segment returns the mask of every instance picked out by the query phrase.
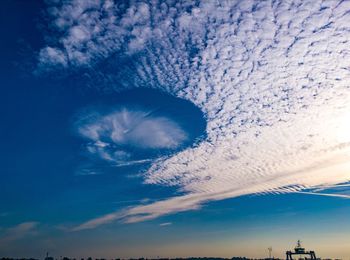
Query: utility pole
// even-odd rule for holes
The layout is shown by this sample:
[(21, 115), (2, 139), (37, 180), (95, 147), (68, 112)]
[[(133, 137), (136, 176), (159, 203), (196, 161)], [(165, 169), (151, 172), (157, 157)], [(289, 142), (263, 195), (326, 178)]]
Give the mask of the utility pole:
[(272, 247), (270, 247), (268, 248), (269, 254), (269, 259), (273, 259), (271, 258), (272, 252)]

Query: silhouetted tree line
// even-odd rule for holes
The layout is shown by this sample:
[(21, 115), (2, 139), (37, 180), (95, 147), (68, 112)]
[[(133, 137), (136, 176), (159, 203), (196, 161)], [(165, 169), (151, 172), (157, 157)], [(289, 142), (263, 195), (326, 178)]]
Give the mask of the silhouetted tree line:
[[(272, 260), (268, 258), (255, 259), (243, 257), (222, 258), (218, 257), (199, 257), (179, 258), (134, 258), (124, 259), (118, 258), (110, 259), (100, 258), (96, 258), (94, 259), (90, 257), (88, 258), (82, 258), (80, 259), (65, 257), (56, 258), (52, 257), (47, 257), (43, 260)], [(6, 258), (2, 257), (4, 258), (0, 258), (0, 260), (40, 260), (42, 259), (28, 258)], [(282, 260), (277, 258), (273, 258), (273, 260)]]

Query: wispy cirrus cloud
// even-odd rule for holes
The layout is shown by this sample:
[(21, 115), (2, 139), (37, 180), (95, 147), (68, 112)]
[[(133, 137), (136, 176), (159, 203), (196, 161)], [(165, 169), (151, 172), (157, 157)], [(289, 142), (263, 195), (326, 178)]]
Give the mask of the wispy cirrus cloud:
[(0, 215), (0, 217), (6, 217), (7, 216), (11, 214), (8, 212), (1, 212)]
[(107, 113), (100, 113), (96, 111), (82, 115), (76, 123), (78, 133), (83, 137), (88, 140), (87, 151), (91, 154), (97, 155), (101, 158), (112, 163), (113, 167), (120, 167), (148, 163), (152, 159), (132, 159), (132, 153), (129, 148), (135, 149), (154, 150), (173, 150), (181, 146), (188, 138), (186, 133), (179, 124), (169, 118), (162, 116), (156, 116), (151, 113), (140, 110), (135, 110), (124, 107)]
[(33, 235), (37, 233), (37, 228), (39, 224), (38, 222), (31, 221), (29, 222), (24, 222), (12, 227), (7, 228), (3, 230), (2, 235), (1, 237), (0, 235), (0, 242), (6, 243), (15, 240), (20, 239), (24, 237), (29, 235)]
[(109, 1), (101, 3), (97, 1), (74, 1), (49, 8), (53, 25), (61, 36), (56, 45), (44, 47), (39, 58), (40, 64), (58, 64), (67, 68), (92, 66), (109, 58), (113, 55), (114, 59), (129, 57), (130, 62), (123, 67), (115, 66), (115, 73), (109, 71), (107, 75), (122, 88), (131, 86), (156, 88), (193, 102), (204, 112), (207, 122), (207, 138), (197, 146), (189, 148), (174, 155), (154, 162), (144, 177), (145, 183), (172, 186), (177, 186), (185, 195), (134, 207), (89, 221), (81, 225), (77, 229), (91, 228), (115, 220), (130, 222), (141, 221), (172, 213), (199, 208), (205, 202), (256, 193), (275, 193), (298, 192), (311, 187), (341, 183), (349, 181), (350, 157), (350, 126), (349, 122), (350, 100), (349, 86), (350, 72), (350, 54), (348, 50), (350, 31), (350, 3), (346, 1), (253, 1), (189, 1), (169, 3), (154, 1), (149, 2), (137, 1), (127, 4), (120, 4)]
[(320, 196), (333, 197), (339, 198), (350, 199), (350, 195), (334, 193), (328, 193), (312, 192), (299, 192), (297, 193), (304, 194)]
[(167, 222), (159, 224), (159, 226), (164, 227), (164, 226), (168, 226), (172, 225), (172, 222)]
[[(94, 113), (91, 115), (85, 115), (78, 123), (78, 131), (82, 136), (94, 141), (96, 147), (105, 148), (109, 144), (103, 141), (111, 142), (119, 146), (129, 146), (146, 149), (173, 149), (178, 147), (187, 139), (187, 135), (178, 124), (169, 118), (158, 116), (153, 116), (150, 112), (146, 112), (139, 110), (133, 110), (126, 108), (122, 108), (118, 110), (107, 114), (107, 115)], [(127, 153), (120, 151), (116, 151), (116, 157), (123, 158), (128, 157)]]
[(348, 187), (350, 187), (350, 183), (342, 183), (344, 184), (326, 185), (322, 185), (318, 187), (312, 188), (308, 190), (302, 191), (297, 192), (301, 194), (311, 195), (322, 196), (339, 198), (350, 199), (350, 195), (349, 193), (350, 191)]

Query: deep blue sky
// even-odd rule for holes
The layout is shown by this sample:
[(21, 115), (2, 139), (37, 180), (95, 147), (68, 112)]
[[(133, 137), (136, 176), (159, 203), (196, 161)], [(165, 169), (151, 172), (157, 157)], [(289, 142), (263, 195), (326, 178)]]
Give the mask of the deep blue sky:
[[(245, 100), (230, 113), (222, 115), (235, 102), (232, 94), (221, 89), (223, 95), (217, 95), (216, 83), (208, 83), (191, 88), (191, 78), (180, 80), (175, 67), (163, 64), (183, 56), (172, 54), (166, 57), (168, 49), (163, 49), (151, 42), (147, 48), (131, 54), (125, 45), (101, 60), (100, 56), (86, 66), (78, 66), (72, 57), (71, 64), (58, 66), (51, 60), (43, 62), (42, 50), (53, 43), (61, 36), (50, 23), (51, 15), (48, 5), (40, 1), (2, 1), (0, 11), (1, 56), (0, 65), (1, 154), (0, 159), (0, 256), (15, 257), (42, 257), (47, 250), (56, 257), (63, 255), (78, 257), (113, 257), (237, 256), (264, 257), (268, 254), (267, 248), (272, 245), (274, 256), (282, 257), (286, 249), (291, 249), (298, 238), (304, 241), (307, 248), (313, 249), (323, 257), (344, 257), (349, 255), (350, 207), (347, 188), (331, 187), (326, 193), (346, 195), (332, 197), (298, 193), (304, 186), (308, 192), (318, 185), (344, 183), (347, 178), (336, 176), (340, 181), (311, 183), (299, 179), (294, 183), (287, 182), (281, 187), (292, 187), (285, 193), (276, 186), (264, 190), (254, 189), (237, 194), (216, 198), (217, 185), (228, 185), (231, 191), (239, 190), (235, 184), (248, 185), (239, 178), (261, 172), (248, 163), (242, 168), (229, 167), (225, 168), (232, 176), (241, 171), (240, 177), (229, 179), (233, 186), (215, 172), (228, 162), (219, 160), (218, 165), (206, 164), (214, 155), (204, 155), (225, 142), (225, 153), (218, 148), (214, 154), (236, 161), (235, 152), (227, 152), (231, 146), (249, 144), (246, 140), (229, 143), (226, 138), (236, 138), (252, 129), (257, 129), (254, 137), (259, 138), (260, 127), (274, 124), (274, 118), (264, 121), (264, 112), (257, 120), (244, 118), (244, 114), (255, 113), (254, 107), (260, 107), (258, 98), (254, 106), (243, 107), (253, 99)], [(190, 194), (200, 194), (204, 199), (183, 207), (163, 213), (167, 208), (144, 210), (141, 205), (151, 205)], [(205, 140), (208, 144), (207, 148), (181, 159), (176, 153), (201, 146)], [(125, 214), (110, 221), (86, 226), (89, 221), (110, 214)], [(183, 43), (191, 60), (202, 47), (194, 38), (191, 47)], [(150, 64), (149, 81), (135, 72), (139, 70), (138, 64)], [(261, 159), (254, 157), (254, 144), (243, 154), (253, 163)], [(184, 63), (179, 62), (184, 78), (191, 74)], [(149, 219), (139, 219), (133, 223), (124, 223), (133, 217), (142, 217), (152, 215)], [(154, 57), (159, 58), (161, 72), (155, 69)], [(211, 114), (219, 101), (230, 101), (221, 106)], [(178, 87), (179, 81), (186, 85), (173, 92), (168, 89)], [(201, 184), (219, 178), (212, 186)], [(288, 103), (288, 109), (282, 106), (284, 110), (294, 110), (294, 104)], [(240, 127), (225, 130), (233, 122)], [(181, 52), (173, 40), (174, 53)], [(302, 169), (313, 169), (315, 164), (311, 163)], [(166, 163), (167, 158), (175, 158), (170, 166)], [(209, 88), (206, 95), (201, 95), (202, 88)], [(192, 163), (199, 160), (199, 171)], [(290, 160), (290, 168), (293, 173), (294, 162)], [(161, 81), (157, 74), (162, 73), (165, 79)], [(268, 144), (262, 148), (268, 154)], [(262, 107), (275, 106), (273, 102)], [(280, 140), (277, 127), (276, 140)], [(287, 95), (283, 100), (293, 99)]]

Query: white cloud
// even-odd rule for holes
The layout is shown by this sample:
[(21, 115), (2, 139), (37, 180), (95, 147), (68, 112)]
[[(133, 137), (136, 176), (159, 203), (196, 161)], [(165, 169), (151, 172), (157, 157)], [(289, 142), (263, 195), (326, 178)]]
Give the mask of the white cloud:
[(168, 118), (160, 116), (155, 116), (148, 112), (140, 110), (134, 110), (126, 108), (122, 108), (105, 114), (94, 113), (82, 115), (80, 120), (76, 123), (79, 134), (90, 141), (86, 149), (92, 154), (96, 154), (103, 159), (114, 163), (114, 166), (118, 167), (145, 163), (150, 161), (150, 159), (145, 159), (131, 160), (132, 154), (128, 151), (129, 147), (141, 149), (175, 149), (182, 145), (187, 139), (187, 135), (176, 122)]
[(103, 217), (97, 218), (84, 223), (72, 229), (72, 231), (78, 231), (87, 229), (91, 229), (101, 225), (109, 223), (117, 219), (119, 219), (121, 214), (116, 213), (113, 213), (105, 215)]
[(350, 195), (334, 193), (326, 193), (310, 192), (297, 192), (301, 194), (306, 194), (320, 196), (334, 197), (339, 198), (350, 199)]
[(167, 222), (159, 224), (159, 226), (163, 226), (161, 227), (166, 226), (172, 225), (172, 222)]
[[(82, 42), (72, 38), (68, 32), (59, 40), (63, 44), (60, 50), (70, 57), (69, 66), (92, 64), (118, 52), (134, 53), (143, 50), (141, 57), (132, 56), (133, 69), (128, 68), (129, 78), (117, 78), (119, 86), (152, 87), (191, 101), (203, 111), (207, 120), (207, 138), (196, 147), (187, 149), (171, 157), (156, 161), (145, 175), (145, 183), (173, 186), (177, 186), (185, 195), (127, 209), (122, 214), (114, 213), (104, 221), (104, 217), (89, 221), (80, 227), (92, 227), (117, 219), (128, 222), (140, 221), (176, 212), (199, 208), (205, 202), (256, 193), (273, 193), (298, 192), (315, 186), (335, 184), (350, 181), (350, 155), (350, 92), (349, 88), (350, 72), (350, 54), (348, 50), (350, 34), (350, 7), (347, 1), (300, 0), (291, 2), (281, 1), (203, 1), (198, 5), (190, 1), (170, 5), (153, 1), (148, 4), (137, 2), (126, 8), (110, 3), (109, 7), (85, 8), (75, 1), (59, 8), (64, 11), (54, 14), (54, 21), (61, 19), (66, 21), (59, 29), (67, 32), (78, 25), (90, 32), (97, 26), (106, 30), (97, 30)], [(91, 127), (90, 137), (99, 140), (101, 129)], [(86, 59), (75, 58), (74, 52), (80, 52)], [(171, 145), (172, 141), (166, 138), (162, 142)], [(117, 134), (111, 140), (120, 140)]]
[(37, 228), (39, 224), (38, 222), (24, 222), (12, 227), (3, 230), (5, 231), (3, 233), (2, 231), (3, 236), (0, 236), (0, 242), (4, 243), (23, 238), (24, 237), (29, 235), (33, 235), (37, 232)]
[(50, 66), (61, 66), (66, 67), (68, 63), (67, 58), (64, 52), (56, 48), (48, 47), (46, 47), (40, 51), (39, 57), (39, 61), (42, 67), (45, 66), (49, 65)]
[(0, 215), (0, 217), (6, 217), (7, 216), (11, 214), (8, 212), (1, 212)]
[(98, 175), (102, 174), (102, 172), (94, 170), (87, 168), (82, 168), (84, 169), (79, 169), (76, 173), (77, 176), (91, 176)]
[(116, 161), (116, 164), (112, 165), (116, 167), (121, 167), (135, 165), (143, 164), (152, 162), (154, 160), (150, 159), (145, 159), (141, 160), (136, 160), (120, 161)]

